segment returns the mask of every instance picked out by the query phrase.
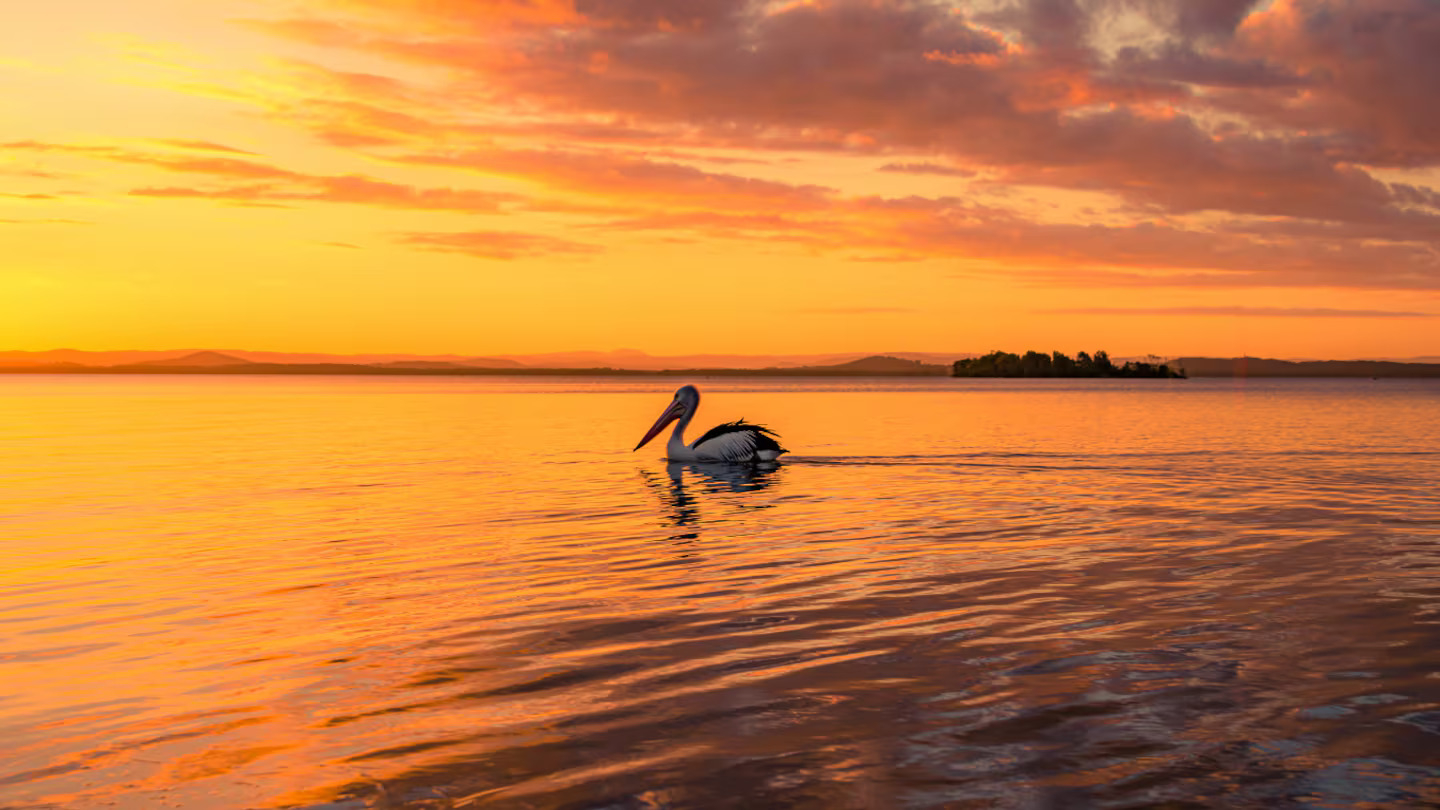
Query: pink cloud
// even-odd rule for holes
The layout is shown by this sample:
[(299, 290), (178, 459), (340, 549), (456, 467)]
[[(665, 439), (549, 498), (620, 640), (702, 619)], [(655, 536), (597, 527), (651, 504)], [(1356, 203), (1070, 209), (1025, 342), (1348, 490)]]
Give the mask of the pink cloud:
[(1253, 14), (1239, 29), (1235, 48), (1251, 54), (1265, 54), (1312, 78), (1306, 95), (1267, 105), (1250, 105), (1249, 110), (1258, 118), (1304, 129), (1327, 131), (1348, 146), (1346, 157), (1371, 163), (1402, 166), (1433, 165), (1440, 161), (1440, 109), (1433, 100), (1440, 96), (1440, 7), (1426, 0), (1277, 0), (1271, 7)]

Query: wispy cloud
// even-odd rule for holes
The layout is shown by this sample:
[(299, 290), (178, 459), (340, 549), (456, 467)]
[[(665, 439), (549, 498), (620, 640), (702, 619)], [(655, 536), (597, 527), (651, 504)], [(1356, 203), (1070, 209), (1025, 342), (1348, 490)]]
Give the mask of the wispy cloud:
[(581, 255), (599, 252), (598, 246), (543, 235), (514, 232), (490, 231), (470, 231), (466, 232), (412, 232), (398, 235), (397, 241), (423, 250), (464, 254), (475, 258), (495, 260), (511, 260), (552, 255)]
[(1170, 307), (1136, 308), (1093, 307), (1038, 310), (1040, 314), (1120, 316), (1249, 317), (1272, 318), (1431, 318), (1440, 314), (1424, 312), (1356, 309), (1220, 306), (1216, 307)]
[(425, 188), (387, 182), (361, 176), (306, 176), (295, 178), (297, 186), (259, 183), (206, 188), (175, 186), (135, 188), (129, 192), (130, 196), (177, 199), (203, 199), (257, 205), (278, 201), (343, 203), (402, 209), (489, 214), (501, 213), (503, 205), (523, 198), (515, 194), (466, 189), (440, 188)]
[(802, 314), (838, 315), (850, 316), (886, 314), (900, 314), (913, 313), (919, 311), (913, 308), (897, 307), (879, 307), (856, 306), (852, 307), (824, 307), (802, 308), (793, 311)]
[(65, 179), (70, 176), (57, 172), (28, 168), (19, 168), (8, 166), (0, 166), (0, 176), (17, 177), (29, 179)]
[[(274, 205), (308, 201), (368, 205), (385, 208), (476, 213), (499, 213), (505, 205), (525, 200), (524, 195), (482, 189), (414, 186), (361, 175), (319, 175), (303, 173), (257, 161), (223, 157), (192, 157), (142, 152), (111, 145), (82, 145), (28, 141), (0, 144), (0, 150), (27, 151), (62, 154), (88, 159), (151, 167), (165, 172), (204, 175), (228, 184), (206, 187), (155, 185), (130, 189), (129, 196), (177, 199), (206, 199), (253, 206)], [(55, 194), (0, 194), (4, 197), (38, 200), (55, 199)]]
[(882, 172), (937, 175), (969, 178), (976, 176), (977, 172), (973, 170), (949, 166), (931, 162), (902, 162), (898, 163), (888, 163), (881, 166), (878, 170)]
[(567, 191), (610, 197), (636, 198), (653, 203), (686, 203), (710, 208), (784, 205), (787, 209), (823, 207), (834, 190), (815, 185), (797, 185), (733, 174), (706, 171), (680, 163), (654, 160), (617, 151), (501, 149), (494, 148), (456, 153), (407, 155), (396, 160), (407, 164), (465, 169), (517, 177)]
[(207, 151), (247, 155), (253, 155), (257, 153), (220, 144), (213, 142), (201, 140), (168, 138), (150, 139), (156, 143), (177, 148), (201, 151)]

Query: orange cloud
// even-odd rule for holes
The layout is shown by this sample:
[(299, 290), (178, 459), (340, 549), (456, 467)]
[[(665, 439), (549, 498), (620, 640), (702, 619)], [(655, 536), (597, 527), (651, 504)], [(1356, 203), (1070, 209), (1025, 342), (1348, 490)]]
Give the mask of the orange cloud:
[(219, 152), (248, 155), (253, 155), (257, 153), (208, 141), (190, 139), (163, 138), (153, 139), (154, 143), (185, 149)]
[[(198, 158), (139, 152), (111, 146), (89, 146), (24, 141), (0, 144), (1, 149), (65, 153), (92, 159), (152, 167), (169, 172), (201, 174), (221, 179), (266, 181), (206, 188), (152, 186), (133, 189), (128, 194), (141, 197), (210, 199), (249, 204), (306, 201), (358, 204), (389, 208), (476, 213), (500, 213), (505, 205), (522, 201), (525, 197), (513, 193), (473, 189), (429, 188), (385, 181), (359, 175), (310, 175), (254, 161), (222, 157)], [(54, 195), (29, 194), (12, 196), (27, 199), (52, 199)]]
[[(276, 21), (276, 33), (452, 70), (451, 90), (500, 110), (523, 109), (530, 120), (521, 124), (463, 122), (394, 109), (335, 78), (317, 79), (316, 89), (350, 94), (348, 99), (306, 105), (301, 122), (331, 143), (375, 147), (511, 137), (556, 142), (640, 143), (654, 141), (766, 151), (807, 149), (910, 155), (881, 169), (910, 174), (959, 172), (935, 157), (982, 169), (993, 187), (1043, 187), (1104, 192), (1144, 217), (1212, 212), (1300, 224), (1341, 223), (1372, 228), (1370, 237), (1413, 245), (1430, 240), (1440, 217), (1431, 189), (1387, 183), (1348, 159), (1347, 127), (1361, 119), (1335, 105), (1295, 104), (1295, 91), (1340, 70), (1320, 59), (1316, 37), (1339, 37), (1334, 18), (1368, 24), (1384, 36), (1356, 37), (1376, 66), (1367, 75), (1397, 79), (1403, 66), (1381, 48), (1387, 41), (1408, 54), (1438, 15), (1418, 0), (1386, 0), (1384, 9), (1342, 8), (1330, 2), (1282, 2), (1261, 13), (1239, 0), (1140, 5), (1161, 34), (1151, 42), (1104, 54), (1096, 33), (1121, 0), (1081, 4), (1026, 2), (986, 14), (963, 14), (940, 4), (830, 0), (781, 6), (757, 2), (662, 3), (657, 0), (598, 0), (519, 15), (495, 26), (496, 14), (517, 11), (510, 3), (430, 6), (375, 1), (341, 5), (367, 13), (344, 22)], [(506, 149), (487, 146), (421, 150), (395, 159), (426, 165), (474, 169), (643, 205), (690, 204), (700, 198), (725, 209), (781, 204), (825, 210), (838, 190), (703, 172), (693, 167), (563, 149)], [(1424, 129), (1432, 106), (1364, 84), (1333, 89), (1391, 111), (1371, 117)], [(1250, 127), (1215, 122), (1213, 110), (1241, 111), (1237, 98), (1269, 99)], [(403, 93), (406, 105), (429, 103), (411, 88)], [(1305, 124), (1307, 131), (1274, 129), (1276, 123)]]
[(599, 252), (598, 246), (542, 235), (512, 232), (484, 231), (462, 232), (418, 232), (399, 235), (398, 241), (424, 250), (465, 254), (477, 258), (497, 260), (511, 260), (559, 254), (583, 255)]
[(488, 149), (449, 154), (425, 154), (400, 156), (395, 160), (409, 164), (467, 169), (520, 178), (569, 191), (608, 197), (630, 198), (650, 204), (691, 203), (709, 207), (782, 205), (789, 209), (823, 207), (833, 190), (813, 185), (795, 185), (723, 173), (710, 172), (677, 163), (655, 161), (614, 152), (583, 152), (560, 150), (518, 150)]
[(208, 189), (181, 187), (144, 187), (131, 190), (130, 195), (139, 197), (207, 199), (249, 203), (269, 201), (303, 201), (360, 204), (387, 208), (493, 214), (502, 213), (504, 205), (523, 198), (514, 194), (474, 190), (443, 188), (422, 188), (376, 180), (360, 176), (299, 176), (294, 178), (299, 188), (265, 184), (234, 185)]
[(1164, 307), (1142, 308), (1092, 307), (1043, 310), (1043, 314), (1121, 315), (1148, 316), (1289, 318), (1426, 318), (1437, 317), (1436, 313), (1404, 311), (1323, 308), (1226, 306), (1222, 307)]
[(888, 163), (880, 167), (878, 171), (913, 174), (927, 174), (957, 177), (974, 177), (979, 173), (974, 170), (959, 168), (931, 162), (899, 162), (895, 163)]

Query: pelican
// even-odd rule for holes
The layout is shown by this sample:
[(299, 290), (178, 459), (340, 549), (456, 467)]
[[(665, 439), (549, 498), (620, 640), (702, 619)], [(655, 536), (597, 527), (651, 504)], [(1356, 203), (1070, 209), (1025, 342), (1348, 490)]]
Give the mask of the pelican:
[(638, 450), (650, 441), (672, 421), (679, 420), (666, 446), (666, 457), (672, 461), (770, 462), (787, 451), (775, 440), (779, 437), (767, 428), (740, 420), (719, 425), (709, 430), (692, 444), (686, 445), (683, 434), (699, 406), (700, 394), (694, 386), (686, 385), (677, 390), (673, 400), (633, 450)]

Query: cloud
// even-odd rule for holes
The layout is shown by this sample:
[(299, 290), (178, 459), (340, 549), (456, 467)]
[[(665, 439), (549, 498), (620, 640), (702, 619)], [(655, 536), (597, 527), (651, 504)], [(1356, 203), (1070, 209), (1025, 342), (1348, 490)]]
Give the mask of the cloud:
[(1262, 89), (1299, 88), (1311, 84), (1313, 80), (1267, 58), (1231, 56), (1211, 51), (1199, 51), (1190, 43), (1167, 43), (1151, 50), (1134, 47), (1122, 48), (1110, 70), (1127, 75), (1144, 75), (1173, 82), (1209, 87)]
[[(958, 268), (1063, 285), (1440, 289), (1440, 196), (1423, 174), (1391, 171), (1440, 164), (1440, 7), (1428, 0), (1030, 0), (973, 4), (920, 0), (694, 0), (300, 0), (294, 18), (244, 23), (270, 35), (360, 54), (367, 73), (289, 59), (235, 93), (272, 121), (296, 128), (386, 174), (451, 172), (457, 181), (434, 188), (358, 174), (313, 174), (282, 168), (221, 143), (155, 138), (162, 146), (213, 154), (17, 141), (0, 148), (125, 163), (157, 172), (129, 193), (137, 197), (208, 199), (236, 205), (277, 206), (327, 202), (424, 211), (562, 214), (584, 232), (780, 243), (856, 261), (933, 260)], [(414, 232), (399, 239), (412, 247), (499, 258), (594, 251), (595, 245), (529, 234)], [(984, 180), (962, 185), (966, 198), (866, 196), (878, 171)], [(1060, 204), (1040, 210), (1048, 188), (1099, 196), (1089, 221)], [(537, 198), (488, 189), (488, 176), (534, 185)], [(811, 170), (823, 161), (837, 167), (832, 180)], [(792, 171), (786, 156), (811, 162)]]
[(913, 308), (891, 307), (873, 307), (857, 306), (855, 307), (836, 307), (802, 308), (794, 311), (803, 314), (838, 315), (850, 316), (884, 314), (905, 314), (919, 311)]
[(773, 213), (729, 213), (713, 211), (691, 211), (687, 212), (645, 214), (593, 223), (585, 227), (596, 229), (622, 231), (683, 231), (702, 234), (715, 238), (747, 239), (784, 234), (817, 237), (829, 236), (841, 239), (857, 238), (836, 216), (819, 222)]
[[(293, 178), (302, 176), (297, 173), (253, 161), (230, 158), (195, 158), (136, 151), (120, 147), (107, 145), (82, 145), (44, 142), (29, 140), (0, 144), (0, 150), (66, 154), (93, 159), (152, 166), (166, 170), (248, 178)], [(239, 151), (221, 147), (225, 151)]]
[[(206, 175), (225, 181), (250, 181), (212, 187), (166, 186), (145, 186), (129, 190), (129, 196), (180, 199), (209, 199), (249, 205), (281, 204), (302, 201), (356, 204), (388, 208), (499, 214), (506, 205), (523, 201), (523, 195), (479, 189), (416, 186), (386, 181), (360, 175), (319, 175), (307, 174), (255, 161), (223, 157), (198, 158), (140, 152), (108, 145), (78, 145), (22, 141), (0, 144), (0, 150), (22, 150), (68, 154), (91, 159), (151, 167), (168, 172)], [(55, 199), (53, 194), (2, 195), (25, 199)]]
[(70, 175), (49, 171), (27, 168), (0, 167), (0, 175), (14, 177), (20, 177), (30, 179), (68, 179)]
[(559, 150), (485, 149), (446, 154), (413, 154), (393, 158), (398, 162), (414, 165), (457, 168), (520, 178), (562, 190), (606, 197), (629, 197), (644, 203), (690, 203), (713, 207), (767, 205), (784, 205), (787, 209), (823, 207), (833, 190), (815, 185), (796, 185), (724, 173), (709, 172), (680, 163), (656, 161), (619, 152)]
[[(293, 99), (271, 113), (334, 143), (409, 165), (466, 170), (532, 182), (560, 197), (531, 205), (601, 218), (587, 227), (782, 242), (859, 259), (925, 258), (1015, 263), (1009, 272), (1043, 279), (1059, 272), (1124, 285), (1166, 284), (1434, 288), (1440, 200), (1423, 182), (1382, 180), (1368, 159), (1418, 166), (1440, 138), (1429, 129), (1433, 48), (1425, 47), (1440, 9), (1421, 0), (1276, 0), (1032, 0), (964, 7), (922, 0), (820, 0), (790, 4), (743, 0), (671, 4), (656, 0), (593, 0), (533, 4), (337, 0), (320, 16), (254, 24), (276, 35), (445, 70), (443, 83), (349, 74), (302, 62), (285, 67)], [(1019, 210), (983, 210), (942, 200), (866, 201), (837, 188), (788, 184), (754, 176), (741, 165), (726, 173), (697, 169), (682, 151), (718, 147), (764, 156), (800, 150), (887, 156), (880, 171), (985, 178), (985, 189), (1048, 187), (1108, 195), (1112, 214), (1092, 225), (1047, 221)], [(1358, 75), (1333, 60), (1339, 44), (1358, 48)], [(649, 146), (648, 156), (612, 147)]]
[(226, 158), (179, 158), (164, 156), (133, 154), (118, 152), (106, 157), (118, 162), (148, 165), (169, 171), (204, 174), (226, 177), (252, 179), (302, 179), (306, 176), (299, 173), (256, 162)]
[(1115, 316), (1214, 317), (1309, 318), (1424, 318), (1437, 317), (1437, 313), (1404, 311), (1349, 309), (1226, 306), (1211, 307), (1106, 308), (1100, 307), (1041, 310), (1041, 314), (1092, 315)]
[(150, 139), (156, 143), (173, 147), (201, 151), (208, 151), (248, 155), (255, 155), (256, 153), (208, 141), (187, 139), (162, 138)]
[[(459, 77), (450, 88), (462, 97), (527, 111), (531, 121), (518, 127), (555, 138), (672, 139), (733, 148), (865, 150), (946, 156), (967, 166), (994, 167), (997, 182), (1101, 191), (1177, 214), (1217, 210), (1266, 216), (1374, 221), (1394, 214), (1398, 203), (1372, 175), (1336, 150), (1366, 151), (1362, 134), (1298, 112), (1313, 106), (1294, 91), (1328, 92), (1314, 83), (1340, 67), (1316, 63), (1305, 27), (1339, 30), (1331, 17), (1383, 27), (1403, 50), (1420, 54), (1421, 33), (1398, 31), (1399, 22), (1349, 5), (1329, 17), (1286, 1), (1262, 12), (1239, 0), (1194, 2), (1027, 0), (986, 16), (920, 0), (830, 0), (782, 5), (759, 2), (707, 2), (676, 7), (648, 0), (598, 0), (576, 4), (572, 13), (535, 13), (530, 24), (492, 25), (499, 7), (361, 3), (365, 9), (384, 8), (391, 26), (366, 18), (366, 33), (341, 43), (369, 52), (450, 69)], [(407, 142), (420, 132), (451, 138), (466, 131), (460, 124), (428, 121), (414, 111), (390, 113), (420, 120), (378, 126), (325, 107), (337, 84), (327, 78), (302, 114), (347, 119), (310, 122), (330, 142), (366, 145)], [(1161, 31), (1151, 42), (1106, 55), (1099, 41), (1109, 18), (1136, 9)], [(1234, 110), (1256, 95), (1266, 98), (1264, 127), (1224, 131), (1213, 109)], [(1423, 33), (1440, 11), (1417, 0), (1387, 0)], [(1410, 103), (1398, 116), (1428, 116), (1429, 103)], [(891, 163), (896, 169), (945, 164), (918, 159)], [(1233, 90), (1229, 95), (1196, 93), (1195, 85)], [(371, 102), (364, 118), (382, 115), (383, 102)], [(1275, 131), (1276, 121), (1304, 127), (1305, 131)], [(1365, 99), (1392, 97), (1374, 86)], [(475, 124), (472, 135), (502, 128)], [(1273, 43), (1280, 49), (1274, 58), (1260, 43)], [(1339, 4), (1308, 0), (1308, 9)], [(437, 33), (414, 37), (412, 26)]]
[(1429, 0), (1376, 0), (1367, 3), (1348, 0), (1279, 0), (1248, 17), (1238, 29), (1234, 49), (1249, 54), (1264, 54), (1313, 79), (1303, 96), (1282, 99), (1286, 103), (1252, 104), (1244, 106), (1255, 118), (1291, 127), (1328, 132), (1348, 146), (1343, 158), (1378, 165), (1414, 166), (1440, 163), (1440, 109), (1432, 102), (1440, 93), (1440, 7)]
[(477, 190), (445, 188), (424, 188), (388, 182), (361, 176), (296, 176), (295, 185), (259, 184), (230, 185), (216, 188), (168, 187), (143, 187), (130, 190), (130, 196), (177, 199), (203, 199), (254, 204), (275, 201), (300, 201), (357, 204), (386, 208), (489, 214), (503, 213), (504, 205), (524, 198), (514, 194)]
[(930, 162), (901, 162), (899, 163), (888, 163), (881, 166), (878, 171), (885, 172), (920, 174), (927, 174), (970, 178), (975, 176), (979, 173), (970, 169), (958, 168)]
[(116, 151), (114, 147), (76, 145), (51, 143), (32, 140), (22, 140), (0, 144), (0, 149), (7, 150), (21, 150), (45, 152), (63, 152), (81, 154), (103, 154)]
[(458, 253), (482, 259), (509, 260), (557, 255), (582, 255), (600, 252), (598, 246), (548, 236), (524, 233), (492, 231), (470, 231), (466, 232), (417, 232), (400, 234), (397, 238), (399, 242), (429, 251)]
[[(606, 219), (579, 227), (603, 230), (669, 233), (686, 232), (709, 238), (790, 243), (814, 252), (844, 254), (848, 260), (888, 262), (928, 259), (947, 263), (987, 261), (996, 267), (982, 272), (1062, 286), (1310, 286), (1411, 289), (1440, 289), (1440, 261), (1427, 243), (1394, 241), (1393, 227), (1331, 225), (1290, 232), (1287, 225), (1258, 220), (1236, 221), (1200, 229), (1152, 221), (1124, 224), (1082, 224), (1036, 221), (1006, 210), (952, 198), (916, 197), (833, 198), (824, 206), (781, 213), (713, 210), (663, 211)], [(1365, 274), (1354, 273), (1356, 267), (1369, 268)]]

